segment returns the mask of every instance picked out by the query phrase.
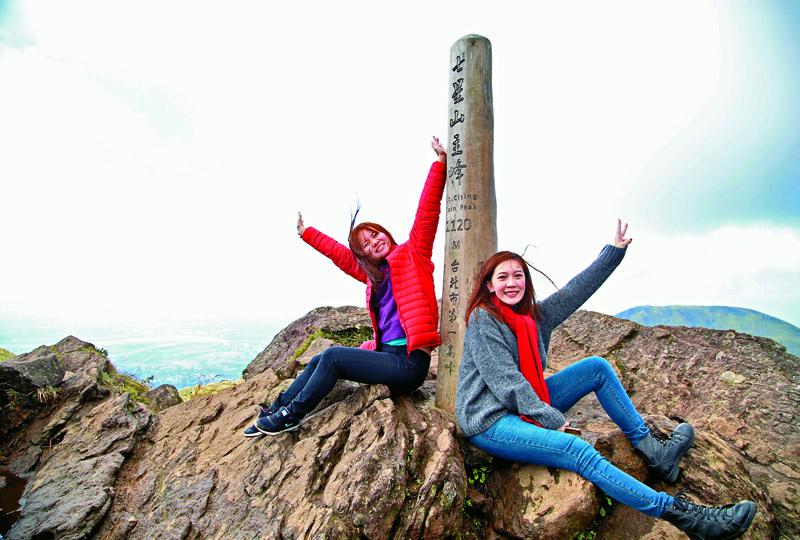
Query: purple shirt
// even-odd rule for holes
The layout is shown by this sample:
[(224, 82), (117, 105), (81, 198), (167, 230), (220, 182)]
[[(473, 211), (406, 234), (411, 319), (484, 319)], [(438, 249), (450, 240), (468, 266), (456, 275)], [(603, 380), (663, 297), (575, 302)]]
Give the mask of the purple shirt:
[(380, 339), (381, 343), (386, 343), (398, 339), (406, 337), (400, 323), (397, 307), (392, 291), (391, 280), (389, 274), (388, 264), (380, 266), (384, 273), (385, 277), (381, 284), (373, 287), (373, 296), (374, 304), (377, 308), (377, 321)]

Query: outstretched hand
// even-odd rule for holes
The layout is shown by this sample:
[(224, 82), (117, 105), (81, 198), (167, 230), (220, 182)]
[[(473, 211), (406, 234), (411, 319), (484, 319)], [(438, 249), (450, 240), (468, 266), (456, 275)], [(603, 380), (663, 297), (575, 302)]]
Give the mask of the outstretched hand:
[(624, 248), (632, 242), (633, 238), (624, 238), (627, 231), (628, 225), (627, 223), (622, 223), (620, 219), (618, 219), (617, 227), (613, 245), (618, 248)]
[(442, 145), (437, 137), (433, 136), (432, 139), (431, 146), (437, 155), (437, 160), (445, 164), (447, 160), (447, 155), (446, 151)]
[(304, 225), (302, 216), (300, 212), (298, 210), (297, 229), (298, 235), (302, 236), (302, 235), (306, 228)]

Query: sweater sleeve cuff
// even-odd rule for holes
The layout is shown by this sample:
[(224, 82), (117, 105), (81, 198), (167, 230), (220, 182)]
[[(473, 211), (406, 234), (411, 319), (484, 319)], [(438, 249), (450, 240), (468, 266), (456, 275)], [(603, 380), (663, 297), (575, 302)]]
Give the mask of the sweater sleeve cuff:
[(563, 413), (554, 407), (549, 407), (544, 411), (533, 419), (538, 421), (544, 429), (556, 430), (565, 424), (566, 419)]
[(607, 244), (600, 253), (597, 259), (606, 264), (617, 265), (621, 262), (625, 255), (628, 246), (621, 248), (616, 247), (610, 244)]
[(432, 163), (431, 170), (437, 170), (444, 171), (446, 168), (446, 163), (443, 163), (437, 160)]

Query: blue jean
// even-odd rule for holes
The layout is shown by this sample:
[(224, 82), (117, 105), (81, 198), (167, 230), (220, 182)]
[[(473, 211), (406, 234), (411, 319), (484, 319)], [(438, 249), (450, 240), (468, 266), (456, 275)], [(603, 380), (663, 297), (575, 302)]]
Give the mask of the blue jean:
[[(615, 500), (650, 516), (660, 517), (674, 499), (664, 492), (657, 492), (611, 464), (591, 445), (579, 437), (554, 430), (549, 430), (524, 421), (518, 415), (510, 414), (501, 418), (488, 429), (470, 438), (471, 442), (486, 452), (504, 459), (540, 465), (573, 471), (596, 485)], [(650, 432), (636, 410), (613, 370), (605, 359), (593, 356), (575, 363), (546, 379), (552, 406), (565, 413), (582, 397), (593, 391), (609, 416), (620, 428), (634, 446)]]
[(386, 384), (394, 394), (409, 393), (421, 386), (427, 375), (430, 363), (430, 355), (422, 350), (415, 350), (408, 354), (405, 346), (392, 346), (381, 343), (379, 352), (355, 348), (335, 346), (315, 355), (300, 374), (286, 390), (278, 396), (278, 405), (286, 406), (295, 414), (302, 417), (312, 411), (332, 389), (339, 378), (367, 384)]

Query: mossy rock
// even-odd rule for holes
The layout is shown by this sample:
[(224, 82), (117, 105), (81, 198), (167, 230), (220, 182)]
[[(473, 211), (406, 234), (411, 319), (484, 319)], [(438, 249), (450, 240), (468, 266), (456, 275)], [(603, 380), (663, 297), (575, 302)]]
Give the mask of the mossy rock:
[(109, 366), (108, 371), (102, 372), (98, 378), (98, 383), (117, 393), (128, 393), (133, 401), (145, 404), (150, 406), (150, 399), (145, 395), (152, 389), (145, 382), (130, 374), (118, 372), (113, 366)]
[(208, 396), (216, 394), (222, 391), (236, 386), (244, 380), (240, 379), (235, 381), (231, 381), (227, 380), (209, 384), (193, 386), (180, 389), (178, 392), (181, 398), (184, 402), (195, 398)]
[(16, 356), (15, 354), (5, 349), (0, 348), (0, 362), (7, 360)]

